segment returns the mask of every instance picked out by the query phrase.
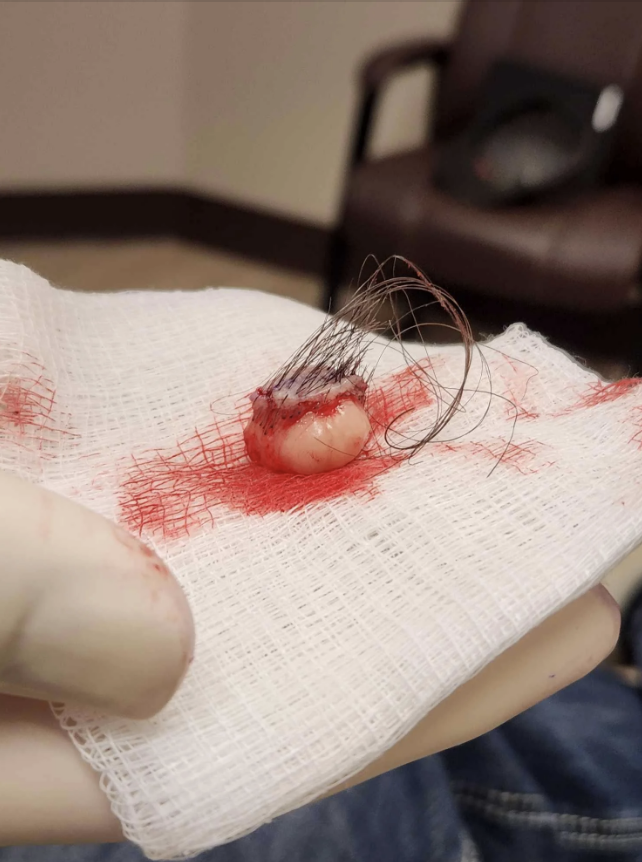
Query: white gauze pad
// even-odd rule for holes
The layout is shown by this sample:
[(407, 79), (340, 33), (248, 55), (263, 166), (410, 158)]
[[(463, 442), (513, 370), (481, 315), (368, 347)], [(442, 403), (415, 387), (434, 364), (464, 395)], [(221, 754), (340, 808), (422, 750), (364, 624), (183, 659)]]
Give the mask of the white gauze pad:
[[(334, 476), (290, 477), (268, 473), (245, 459), (241, 431), (251, 392), (277, 370), (323, 320), (321, 312), (281, 298), (242, 290), (94, 295), (60, 291), (22, 266), (0, 263), (0, 466), (73, 499), (140, 535), (166, 561), (187, 594), (196, 623), (196, 657), (181, 688), (167, 707), (152, 720), (130, 721), (65, 709), (60, 718), (80, 751), (96, 770), (127, 835), (152, 858), (184, 857), (242, 836), (271, 819), (309, 801), (359, 771), (405, 735), (429, 710), (544, 619), (593, 585), (642, 538), (642, 389), (635, 380), (608, 385), (519, 324), (480, 349), (489, 366), (493, 396), (478, 355), (469, 376), (471, 391), (451, 424), (412, 459), (394, 465), (365, 456)], [(401, 389), (413, 397), (401, 355), (378, 338), (370, 348), (372, 404), (394, 401)], [(440, 383), (455, 386), (461, 377), (462, 347), (428, 347)], [(416, 434), (433, 421), (435, 405), (428, 399), (409, 412), (402, 428)], [(409, 355), (425, 360), (426, 347), (408, 345)]]

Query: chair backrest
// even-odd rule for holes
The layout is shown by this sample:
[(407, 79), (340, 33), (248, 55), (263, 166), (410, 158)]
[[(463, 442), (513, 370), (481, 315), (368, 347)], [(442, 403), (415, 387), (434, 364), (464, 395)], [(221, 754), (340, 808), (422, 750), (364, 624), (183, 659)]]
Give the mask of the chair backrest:
[(638, 0), (467, 0), (463, 9), (452, 55), (443, 75), (437, 103), (434, 128), (437, 136), (442, 136), (460, 127), (472, 113), (477, 95), (493, 63), (501, 58), (518, 61), (600, 85), (617, 84), (624, 90), (624, 101), (612, 161), (614, 174), (619, 178), (642, 181), (642, 2)]

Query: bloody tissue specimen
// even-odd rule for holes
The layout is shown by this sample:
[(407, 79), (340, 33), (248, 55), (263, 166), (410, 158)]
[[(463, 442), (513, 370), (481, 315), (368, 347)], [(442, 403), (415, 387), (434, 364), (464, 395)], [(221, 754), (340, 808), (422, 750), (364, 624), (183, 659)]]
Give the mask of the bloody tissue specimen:
[(252, 394), (252, 417), (243, 430), (247, 453), (251, 461), (274, 471), (299, 475), (309, 475), (342, 468), (355, 459), (362, 451), (371, 433), (371, 426), (365, 407), (367, 384), (362, 377), (355, 374), (335, 382), (330, 371), (322, 366), (311, 369), (303, 369), (282, 381), (279, 385), (267, 389), (260, 387)]
[(181, 539), (232, 511), (250, 515), (259, 515), (296, 510), (308, 505), (357, 494), (370, 498), (376, 494), (376, 477), (400, 464), (404, 459), (388, 449), (383, 438), (390, 423), (402, 414), (409, 416), (432, 403), (433, 397), (415, 368), (407, 368), (370, 387), (364, 402), (372, 430), (369, 440), (359, 457), (340, 469), (309, 475), (297, 475), (275, 472), (248, 459), (242, 428), (251, 417), (251, 408), (243, 407), (234, 419), (218, 420), (179, 443), (175, 449), (149, 452), (133, 460), (121, 485), (120, 502), (120, 520), (134, 533), (160, 536), (166, 539)]

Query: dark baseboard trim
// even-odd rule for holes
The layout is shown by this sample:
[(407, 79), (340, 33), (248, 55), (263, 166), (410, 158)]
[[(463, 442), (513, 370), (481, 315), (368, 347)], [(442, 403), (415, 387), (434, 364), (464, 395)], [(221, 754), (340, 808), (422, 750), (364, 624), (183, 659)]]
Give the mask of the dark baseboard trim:
[(0, 193), (0, 239), (29, 240), (108, 239), (173, 236), (275, 265), (314, 274), (322, 274), (330, 231), (324, 227), (241, 206), (213, 198), (173, 189), (111, 189), (55, 192), (18, 192)]
[(263, 211), (245, 208), (215, 199), (193, 195), (188, 197), (188, 221), (184, 237), (193, 241), (253, 258), (264, 262), (318, 275), (323, 271), (330, 231), (325, 227), (276, 215)]

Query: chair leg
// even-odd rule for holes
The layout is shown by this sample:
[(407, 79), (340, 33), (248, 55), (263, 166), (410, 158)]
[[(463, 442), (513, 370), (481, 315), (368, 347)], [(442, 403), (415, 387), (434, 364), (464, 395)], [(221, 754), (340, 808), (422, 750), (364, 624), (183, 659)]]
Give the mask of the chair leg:
[(332, 234), (329, 242), (325, 267), (324, 290), (322, 300), (322, 311), (333, 312), (344, 271), (347, 257), (347, 245), (339, 230), (335, 230)]

